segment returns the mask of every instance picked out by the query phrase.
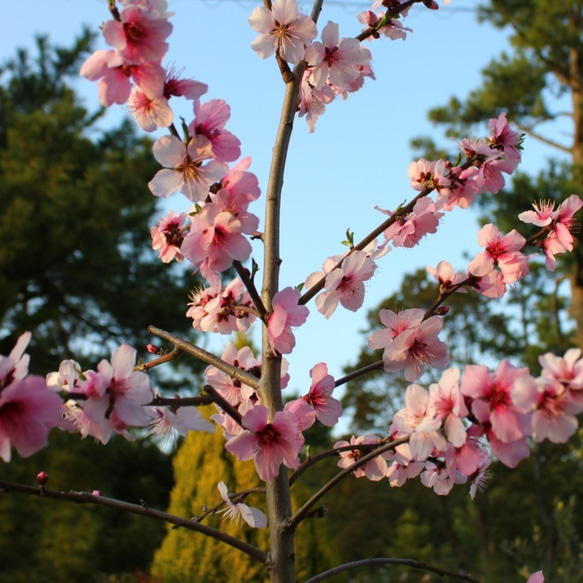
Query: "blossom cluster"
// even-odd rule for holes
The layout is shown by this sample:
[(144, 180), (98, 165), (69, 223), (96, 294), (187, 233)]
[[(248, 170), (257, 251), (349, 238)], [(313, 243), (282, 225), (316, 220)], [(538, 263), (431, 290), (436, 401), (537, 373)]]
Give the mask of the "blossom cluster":
[(583, 360), (580, 349), (569, 349), (562, 358), (549, 353), (538, 358), (543, 371), (537, 378), (531, 376), (527, 368), (516, 367), (504, 359), (493, 373), (485, 365), (467, 365), (463, 373), (456, 367), (445, 370), (438, 382), (430, 385), (429, 390), (418, 384), (409, 385), (405, 394), (405, 406), (394, 415), (388, 436), (381, 438), (375, 435), (353, 436), (350, 442), (338, 441), (335, 448), (341, 448), (339, 466), (346, 468), (362, 457), (364, 450), (347, 447), (369, 445), (371, 449), (400, 438), (408, 439), (355, 469), (354, 476), (377, 480), (387, 478), (392, 486), (401, 486), (409, 479), (419, 476), (422, 483), (441, 495), (447, 495), (456, 483), (471, 483), (472, 498), (484, 482), (487, 469), (494, 457), (512, 469), (529, 454), (528, 437), (537, 442), (547, 439), (554, 443), (565, 443), (578, 429), (577, 414), (583, 412)]
[[(235, 422), (232, 416), (219, 409), (218, 413), (212, 416), (213, 420), (221, 426), (227, 439), (225, 448), (242, 460), (254, 459), (259, 477), (267, 482), (277, 476), (282, 463), (289, 468), (295, 469), (299, 464), (299, 455), (304, 442), (302, 432), (312, 426), (316, 419), (325, 425), (334, 426), (342, 413), (341, 402), (332, 396), (335, 386), (334, 378), (328, 374), (326, 363), (319, 363), (309, 372), (312, 380), (309, 390), (304, 396), (288, 401), (283, 410), (275, 413), (273, 419), (269, 422), (269, 412), (256, 390), (211, 366), (205, 370), (206, 381), (241, 415), (241, 424)], [(221, 356), (223, 361), (251, 374), (259, 379), (261, 375), (261, 360), (254, 357), (249, 346), (238, 350), (230, 343)], [(282, 364), (281, 389), (285, 388), (289, 380), (286, 360)]]
[[(284, 389), (290, 380), (286, 356), (296, 347), (293, 328), (304, 324), (310, 314), (306, 302), (314, 296), (317, 309), (329, 319), (339, 305), (353, 312), (362, 307), (367, 283), (377, 272), (377, 261), (395, 247), (412, 247), (438, 228), (442, 216), (456, 207), (466, 208), (483, 192), (498, 193), (521, 160), (522, 135), (511, 128), (504, 113), (491, 120), (488, 138), (460, 140), (460, 161), (418, 159), (407, 172), (416, 198), (393, 211), (378, 209), (389, 218), (359, 245), (348, 240), (349, 252), (326, 259), (321, 270), (308, 276), (305, 283), (306, 294), (291, 285), (273, 292), (264, 305), (255, 288), (252, 274), (240, 265), (252, 256), (252, 238), (261, 238), (258, 219), (248, 208), (261, 195), (257, 178), (250, 170), (251, 158), (241, 159), (241, 141), (226, 128), (232, 111), (222, 98), (201, 102), (208, 86), (162, 65), (172, 28), (166, 0), (120, 0), (120, 10), (110, 1), (111, 19), (101, 27), (110, 50), (97, 50), (83, 65), (80, 73), (97, 84), (102, 106), (127, 103), (138, 125), (147, 133), (166, 127), (170, 132), (155, 141), (152, 154), (162, 167), (147, 184), (152, 195), (165, 198), (178, 191), (192, 203), (188, 212), (169, 212), (151, 231), (152, 245), (164, 263), (187, 260), (206, 282), (192, 293), (187, 315), (197, 331), (224, 334), (247, 331), (258, 318), (266, 328), (264, 358), (281, 358), (281, 378), (276, 390)], [(536, 377), (504, 360), (494, 372), (481, 365), (447, 369), (428, 389), (416, 383), (427, 367), (444, 368), (448, 363), (447, 346), (438, 337), (444, 323), (439, 305), (450, 293), (472, 291), (497, 299), (529, 272), (528, 246), (541, 248), (548, 270), (556, 269), (556, 255), (573, 250), (575, 216), (583, 201), (574, 194), (557, 207), (544, 200), (518, 217), (540, 230), (527, 239), (515, 230), (503, 235), (495, 225), (485, 225), (477, 235), (482, 250), (469, 263), (466, 273), (457, 273), (446, 261), (427, 269), (439, 281), (440, 297), (432, 310), (380, 311), (383, 328), (369, 335), (369, 348), (383, 350), (382, 367), (389, 373), (402, 372), (408, 383), (404, 407), (396, 413), (386, 436), (366, 435), (335, 443), (341, 466), (372, 480), (386, 479), (395, 487), (417, 476), (438, 494), (447, 494), (455, 483), (470, 483), (472, 497), (482, 484), (493, 457), (512, 468), (529, 454), (528, 440), (566, 442), (578, 428), (577, 414), (583, 412), (583, 360), (580, 349), (571, 349), (562, 357), (547, 354), (540, 357), (541, 375)], [(114, 433), (132, 439), (131, 427), (146, 428), (158, 435), (222, 429), (228, 451), (242, 460), (253, 459), (260, 479), (271, 482), (283, 466), (296, 470), (304, 442), (303, 433), (317, 421), (332, 428), (342, 415), (342, 403), (332, 395), (338, 384), (321, 361), (310, 370), (311, 386), (302, 396), (289, 400), (281, 410), (271, 411), (260, 384), (263, 363), (250, 349), (229, 344), (221, 356), (223, 367), (209, 366), (205, 372), (206, 384), (213, 389), (216, 412), (207, 420), (196, 407), (159, 407), (147, 375), (136, 364), (136, 350), (123, 344), (93, 370), (82, 371), (78, 363), (68, 359), (44, 379), (28, 373), (27, 346), (31, 335), (25, 332), (7, 357), (0, 357), (0, 458), (9, 462), (12, 446), (24, 457), (43, 447), (53, 426), (107, 443)], [(294, 75), (287, 64), (298, 65), (296, 114), (305, 116), (310, 132), (329, 103), (361, 88), (366, 77), (374, 78), (371, 52), (361, 41), (376, 38), (404, 39), (410, 30), (401, 24), (410, 6), (402, 0), (378, 0), (357, 18), (366, 27), (357, 38), (342, 38), (337, 24), (329, 20), (319, 35), (313, 18), (301, 13), (295, 0), (276, 0), (253, 10), (248, 22), (259, 35), (250, 46), (262, 59), (275, 55), (283, 75)], [(244, 496), (230, 495), (224, 482), (218, 484), (226, 515), (258, 528), (267, 524), (265, 514), (244, 504)], [(183, 96), (191, 106), (192, 118), (176, 130), (171, 99)], [(240, 277), (226, 283), (221, 275), (235, 263)], [(383, 451), (358, 464), (362, 456), (380, 447)], [(437, 9), (436, 1), (422, 0), (426, 8)], [(531, 581), (542, 581), (542, 574), (533, 574)]]

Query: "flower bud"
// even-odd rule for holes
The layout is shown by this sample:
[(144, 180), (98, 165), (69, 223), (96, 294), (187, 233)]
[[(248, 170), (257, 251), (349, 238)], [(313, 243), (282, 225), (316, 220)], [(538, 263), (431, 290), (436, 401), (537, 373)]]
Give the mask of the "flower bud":
[(151, 344), (147, 344), (146, 347), (147, 351), (151, 354), (157, 355), (161, 354), (161, 348), (155, 345)]
[(42, 471), (37, 474), (36, 479), (38, 485), (42, 487), (43, 486), (45, 486), (48, 482), (49, 477), (47, 472), (43, 471)]

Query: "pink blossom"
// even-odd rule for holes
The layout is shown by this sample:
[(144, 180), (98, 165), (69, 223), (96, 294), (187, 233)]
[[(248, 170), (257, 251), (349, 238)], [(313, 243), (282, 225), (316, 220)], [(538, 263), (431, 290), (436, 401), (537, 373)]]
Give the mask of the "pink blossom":
[[(387, 463), (382, 455), (379, 455), (354, 470), (353, 473), (356, 478), (366, 477), (372, 481), (379, 481), (385, 477), (387, 470)], [(356, 462), (369, 452), (368, 450), (355, 449), (339, 452), (340, 459), (337, 465), (341, 468), (349, 468)], [(342, 448), (351, 445), (380, 445), (381, 443), (377, 436), (368, 434), (368, 435), (356, 437), (352, 435), (350, 442), (343, 440), (336, 442), (333, 447), (335, 449)]]
[(487, 275), (498, 265), (503, 277), (503, 283), (511, 284), (526, 276), (529, 272), (527, 256), (520, 252), (526, 241), (515, 229), (503, 236), (494, 224), (486, 224), (478, 233), (478, 239), (479, 245), (487, 249), (479, 254), (470, 262), (468, 269), (470, 273), (479, 277)]
[(277, 49), (281, 57), (286, 61), (293, 64), (297, 63), (304, 58), (305, 46), (311, 43), (317, 33), (315, 24), (311, 18), (299, 13), (296, 0), (275, 0), (270, 11), (265, 6), (256, 7), (249, 18), (249, 25), (260, 34), (252, 43), (251, 48), (262, 58), (270, 57)]
[(547, 353), (539, 357), (539, 362), (542, 368), (542, 378), (556, 380), (564, 386), (570, 400), (578, 406), (583, 406), (583, 359), (581, 359), (581, 350), (573, 348), (568, 350), (563, 357), (556, 356), (551, 353)]
[(114, 103), (122, 104), (127, 102), (132, 88), (130, 78), (132, 78), (141, 90), (148, 96), (153, 99), (161, 96), (163, 92), (165, 72), (160, 64), (152, 61), (132, 65), (125, 64), (123, 58), (115, 51), (96, 50), (82, 65), (80, 72), (82, 76), (92, 81), (98, 81), (98, 94), (100, 102), (106, 108)]
[(442, 368), (446, 366), (449, 360), (447, 353), (447, 345), (438, 339), (438, 335), (443, 325), (443, 321), (438, 316), (433, 316), (402, 333), (386, 346), (383, 355), (383, 367), (388, 372), (396, 372), (404, 369), (404, 378), (411, 382), (419, 378), (427, 367), (433, 367)]
[(186, 313), (187, 317), (193, 318), (193, 327), (204, 332), (211, 332), (223, 334), (230, 334), (234, 332), (242, 332), (247, 331), (256, 318), (255, 314), (246, 309), (252, 307), (252, 301), (243, 283), (237, 277), (224, 288), (218, 289), (212, 286), (192, 293), (190, 307)]
[(292, 414), (296, 423), (298, 430), (302, 432), (312, 427), (316, 419), (316, 411), (302, 398), (297, 398), (286, 403), (284, 407), (284, 411)]
[(320, 115), (324, 113), (326, 106), (335, 99), (335, 92), (330, 86), (325, 85), (319, 90), (312, 85), (309, 80), (311, 73), (309, 69), (305, 71), (300, 87), (300, 103), (298, 117), (306, 116), (306, 120), (310, 133), (315, 132), (315, 125)]
[(156, 407), (151, 409), (153, 419), (150, 423), (150, 430), (148, 434), (163, 438), (167, 441), (173, 441), (177, 434), (186, 437), (190, 431), (202, 431), (215, 434), (216, 426), (204, 418), (201, 412), (195, 407), (181, 407), (177, 410), (173, 410), (167, 407)]
[[(363, 305), (365, 289), (364, 282), (372, 277), (376, 269), (376, 264), (369, 256), (367, 252), (355, 250), (342, 260), (341, 266), (333, 269), (327, 273), (323, 292), (316, 297), (316, 304), (318, 309), (327, 319), (333, 314), (339, 302), (342, 306), (351, 311), (357, 311)], [(335, 266), (342, 258), (335, 257), (325, 263), (325, 271), (327, 266)], [(307, 287), (316, 283), (311, 275), (306, 282)], [(321, 272), (313, 275), (319, 276)]]
[(403, 436), (410, 435), (409, 443), (412, 458), (416, 461), (424, 461), (434, 450), (445, 451), (446, 447), (446, 442), (440, 431), (441, 419), (428, 416), (429, 395), (423, 387), (417, 384), (408, 385), (405, 395), (405, 407), (397, 412), (394, 416), (391, 432), (395, 431), (397, 436)]
[(469, 138), (464, 138), (460, 143), (460, 147), (465, 154), (473, 163), (479, 171), (471, 178), (476, 181), (479, 192), (489, 192), (493, 194), (497, 193), (505, 185), (505, 179), (502, 173), (510, 174), (515, 170), (517, 163), (506, 158), (497, 150), (492, 148), (486, 140), (473, 140)]
[(545, 239), (539, 244), (545, 253), (547, 269), (554, 271), (556, 264), (555, 255), (573, 250), (573, 233), (576, 223), (574, 215), (583, 205), (583, 201), (576, 195), (572, 195), (563, 202), (555, 212), (554, 204), (549, 201), (542, 201), (538, 204), (533, 204), (535, 210), (523, 212), (518, 217), (522, 221), (546, 228), (549, 233)]
[(207, 138), (210, 143), (210, 147), (213, 157), (220, 162), (231, 162), (237, 159), (241, 155), (240, 142), (232, 133), (225, 130), (224, 128), (230, 116), (230, 108), (224, 100), (213, 99), (201, 105), (197, 99), (194, 103), (194, 108), (195, 120), (189, 124), (188, 129), (191, 135), (201, 135)]
[(389, 458), (391, 462), (387, 470), (386, 476), (388, 479), (391, 487), (400, 487), (408, 480), (418, 476), (425, 466), (423, 462), (418, 462), (414, 461), (411, 452), (409, 443), (404, 443), (397, 446), (392, 454)]
[(277, 477), (281, 464), (294, 470), (299, 464), (298, 454), (304, 442), (304, 439), (295, 422), (293, 414), (283, 411), (276, 412), (272, 421), (268, 422), (268, 409), (262, 405), (256, 405), (243, 416), (242, 424), (245, 430), (227, 441), (225, 448), (239, 459), (243, 461), (254, 458), (255, 464), (259, 477), (265, 481), (270, 481)]
[(28, 373), (28, 369), (30, 357), (25, 351), (31, 339), (31, 333), (27, 331), (20, 335), (15, 345), (7, 357), (0, 354), (0, 390), (11, 383), (15, 379), (21, 380), (25, 378)]
[[(357, 17), (359, 21), (367, 26), (367, 28), (372, 27), (392, 40), (398, 40), (396, 39), (406, 40), (406, 32), (413, 32), (412, 29), (406, 27), (397, 19), (391, 19), (383, 26), (377, 29), (376, 28), (384, 14), (382, 13), (376, 14), (372, 11), (375, 10), (375, 6), (380, 7), (381, 3), (377, 2), (371, 7), (371, 10), (360, 12)], [(401, 15), (405, 15), (407, 11), (405, 10)]]
[(146, 61), (161, 61), (169, 46), (165, 41), (172, 31), (172, 25), (164, 18), (159, 18), (138, 6), (132, 4), (121, 10), (120, 15), (121, 21), (111, 20), (104, 23), (102, 29), (104, 37), (107, 43), (115, 48), (123, 58), (126, 64), (140, 64)]
[(491, 298), (500, 298), (504, 296), (506, 292), (506, 284), (504, 283), (504, 279), (501, 273), (496, 270), (494, 270), (481, 277), (476, 277), (469, 274), (470, 278), (469, 285), (482, 295)]
[(11, 458), (11, 447), (15, 448), (21, 457), (27, 457), (45, 447), (50, 429), (62, 425), (63, 402), (56, 393), (48, 389), (43, 378), (35, 375), (30, 375), (23, 378), (13, 376), (9, 383), (4, 385), (0, 393), (0, 457), (4, 462), (9, 462)]
[(229, 204), (238, 209), (246, 210), (249, 203), (258, 199), (261, 193), (257, 177), (254, 173), (248, 171), (251, 164), (251, 157), (246, 157), (230, 168), (221, 181), (221, 190), (225, 189), (228, 193)]
[(222, 210), (218, 204), (210, 203), (203, 206), (201, 210), (191, 218), (191, 229), (182, 244), (182, 251), (185, 257), (196, 267), (200, 268), (203, 276), (207, 277), (208, 271), (221, 272), (225, 270), (232, 264), (233, 260), (246, 261), (249, 257), (252, 250), (251, 245), (245, 235), (254, 232), (258, 225), (258, 219), (253, 214), (242, 217), (235, 217), (230, 212)]
[(503, 152), (505, 157), (515, 163), (519, 163), (521, 159), (521, 144), (525, 135), (511, 129), (507, 121), (505, 112), (502, 112), (497, 119), (490, 119), (489, 126), (491, 131), (490, 136), (490, 147)]
[[(431, 384), (429, 388), (429, 402), (427, 408), (426, 418), (436, 420), (443, 424), (448, 441), (458, 449), (466, 442), (466, 430), (462, 419), (469, 415), (459, 386), (460, 370), (456, 367), (444, 371), (439, 382)], [(423, 422), (417, 430), (424, 431)]]
[(384, 349), (389, 343), (406, 330), (416, 327), (422, 322), (425, 314), (424, 310), (416, 308), (396, 312), (385, 309), (379, 311), (379, 317), (381, 322), (386, 328), (383, 330), (374, 331), (369, 337), (368, 342), (369, 347), (373, 349)]
[(541, 571), (535, 572), (530, 575), (527, 581), (527, 583), (544, 583), (544, 577), (542, 569)]
[(71, 414), (79, 432), (84, 436), (91, 435), (104, 443), (108, 441), (113, 431), (129, 436), (126, 431), (129, 427), (142, 427), (148, 425), (149, 419), (144, 406), (152, 400), (153, 396), (148, 377), (145, 373), (134, 370), (136, 359), (136, 350), (128, 345), (122, 345), (112, 353), (111, 363), (104, 359), (97, 365), (97, 371), (89, 371), (85, 373), (86, 380), (80, 390), (88, 397), (77, 405), (80, 409), (75, 410), (71, 409)]
[[(441, 292), (445, 292), (465, 281), (468, 279), (466, 275), (455, 272), (451, 264), (445, 261), (440, 261), (436, 268), (429, 266), (426, 267), (427, 272), (439, 282), (440, 290)], [(468, 292), (463, 288), (459, 288), (455, 291), (462, 293)]]
[(339, 418), (342, 414), (342, 406), (339, 400), (331, 396), (335, 388), (335, 382), (333, 377), (328, 374), (328, 366), (324, 363), (319, 363), (310, 370), (310, 374), (312, 381), (308, 394), (302, 398), (315, 409), (316, 416), (321, 423), (326, 426), (333, 427), (337, 423)]
[(212, 157), (209, 141), (203, 136), (196, 136), (192, 138), (185, 144), (175, 136), (167, 135), (156, 140), (153, 148), (154, 158), (166, 168), (158, 171), (148, 185), (151, 192), (156, 196), (166, 197), (178, 190), (193, 202), (197, 202), (206, 198), (211, 184), (220, 179), (226, 174), (227, 168), (225, 164), (212, 160), (203, 165), (205, 161)]
[(528, 432), (525, 427), (525, 417), (516, 407), (512, 399), (512, 391), (514, 384), (519, 377), (528, 374), (528, 369), (515, 367), (506, 360), (502, 360), (495, 373), (491, 373), (485, 365), (467, 365), (461, 379), (461, 390), (464, 395), (472, 399), (471, 406), (472, 413), (480, 420), (488, 423), (497, 439), (504, 443), (509, 443), (522, 439)]
[[(208, 366), (205, 371), (206, 382), (218, 391), (223, 398), (235, 407), (248, 400), (255, 395), (255, 390), (235, 379), (213, 366)], [(254, 356), (250, 347), (246, 346), (238, 350), (234, 344), (229, 343), (221, 355), (221, 359), (225, 362), (234, 366), (244, 371), (250, 372), (259, 377), (261, 368), (260, 363)]]
[(583, 360), (581, 357), (581, 349), (573, 348), (566, 351), (563, 358), (550, 353), (539, 356), (538, 360), (542, 368), (542, 376), (548, 378), (552, 378), (574, 389), (583, 389)]
[(161, 96), (152, 98), (139, 88), (134, 87), (130, 94), (128, 104), (130, 110), (139, 126), (145, 131), (150, 132), (156, 131), (160, 127), (166, 127), (170, 126), (173, 120), (173, 113), (167, 102), (166, 98)]
[(174, 259), (180, 263), (184, 258), (181, 252), (181, 246), (185, 236), (185, 225), (187, 218), (187, 213), (181, 213), (177, 214), (171, 210), (166, 216), (161, 219), (157, 226), (151, 227), (152, 249), (159, 251), (159, 255), (162, 262), (167, 263)]
[[(417, 245), (422, 238), (427, 234), (436, 232), (443, 213), (437, 211), (435, 204), (431, 199), (424, 197), (416, 202), (412, 212), (405, 216), (399, 216), (395, 222), (384, 231), (384, 237), (388, 242), (392, 242), (395, 247), (401, 246), (409, 248)], [(392, 214), (377, 207), (377, 209), (390, 215)]]
[(353, 38), (339, 39), (339, 29), (338, 24), (329, 21), (322, 31), (322, 43), (316, 42), (310, 45), (306, 50), (305, 58), (311, 68), (310, 80), (316, 89), (320, 90), (326, 82), (343, 89), (349, 89), (360, 75), (359, 67), (369, 64), (370, 58), (370, 52), (362, 49), (358, 40)]
[(451, 182), (447, 176), (445, 160), (439, 160), (436, 162), (430, 162), (423, 158), (410, 164), (408, 168), (408, 175), (411, 181), (411, 185), (414, 190), (421, 191), (428, 189), (436, 189), (443, 196), (447, 196), (452, 193), (450, 188)]
[(450, 183), (450, 188), (446, 189), (442, 189), (437, 198), (436, 207), (439, 210), (451, 211), (456, 206), (465, 209), (470, 206), (481, 189), (476, 179), (479, 173), (479, 169), (474, 166), (463, 169), (459, 166), (455, 166), (450, 169), (448, 176)]
[(295, 345), (295, 338), (291, 329), (292, 326), (299, 326), (305, 323), (309, 313), (308, 307), (298, 304), (301, 294), (299, 290), (291, 287), (288, 287), (275, 294), (272, 303), (272, 311), (267, 320), (267, 331), (270, 343), (273, 350), (283, 354), (287, 354), (291, 353)]
[(193, 79), (183, 78), (179, 76), (179, 72), (175, 72), (174, 68), (167, 70), (163, 90), (163, 96), (168, 100), (174, 96), (183, 96), (190, 100), (195, 100), (200, 99), (201, 96), (207, 92), (208, 88), (206, 84), (197, 81)]
[(424, 470), (420, 476), (421, 483), (425, 486), (432, 489), (436, 494), (441, 496), (448, 495), (452, 489), (455, 483), (455, 476), (452, 475), (452, 471), (443, 462), (427, 461)]
[(550, 378), (535, 379), (526, 375), (517, 380), (512, 391), (512, 399), (518, 409), (525, 413), (533, 412), (532, 417), (532, 430), (533, 439), (538, 443), (547, 438), (554, 443), (565, 443), (576, 432), (578, 425), (576, 414), (583, 412), (583, 405), (575, 403), (569, 398), (569, 394), (563, 385), (559, 382)]
[(237, 523), (241, 517), (249, 526), (255, 528), (264, 528), (267, 524), (267, 516), (259, 509), (250, 507), (242, 502), (236, 502), (232, 501), (225, 483), (221, 481), (218, 485), (218, 488), (221, 496), (227, 507), (219, 512), (224, 513), (225, 517)]

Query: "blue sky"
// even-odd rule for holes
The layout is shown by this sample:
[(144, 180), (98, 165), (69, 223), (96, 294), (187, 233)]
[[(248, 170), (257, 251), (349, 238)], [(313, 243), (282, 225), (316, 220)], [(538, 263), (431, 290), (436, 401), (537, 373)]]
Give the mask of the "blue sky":
[[(426, 112), (433, 106), (445, 104), (451, 95), (462, 97), (480, 84), (480, 70), (507, 45), (505, 34), (475, 21), (476, 0), (456, 0), (437, 12), (415, 5), (404, 24), (413, 29), (406, 41), (383, 39), (370, 43), (376, 81), (367, 80), (364, 88), (344, 101), (336, 100), (319, 120), (314, 134), (309, 134), (304, 119), (296, 122), (287, 166), (283, 198), (282, 287), (302, 283), (311, 272), (319, 270), (326, 257), (346, 250), (340, 243), (349, 227), (359, 240), (383, 220), (374, 207), (393, 208), (413, 195), (407, 179), (407, 168), (413, 157), (408, 143), (415, 136), (430, 135), (442, 143), (444, 139), (427, 121)], [(232, 117), (227, 127), (241, 139), (243, 156), (253, 157), (252, 167), (264, 191), (284, 88), (274, 59), (262, 61), (249, 47), (256, 34), (247, 24), (249, 13), (262, 2), (220, 0), (168, 0), (174, 28), (166, 61), (184, 69), (184, 73), (210, 85), (206, 98), (223, 98), (231, 105)], [(369, 283), (364, 308), (355, 314), (339, 308), (328, 322), (312, 306), (308, 323), (297, 331), (297, 348), (290, 357), (291, 389), (305, 390), (309, 385), (308, 370), (319, 361), (327, 362), (334, 377), (342, 376), (342, 368), (353, 360), (366, 338), (359, 332), (365, 325), (365, 313), (398, 288), (403, 274), (445, 259), (461, 270), (466, 268), (463, 252), (476, 253), (476, 214), (459, 210), (445, 216), (440, 231), (413, 250), (395, 249), (380, 261), (377, 273)], [(12, 56), (16, 47), (31, 47), (34, 34), (47, 34), (55, 44), (69, 45), (85, 24), (96, 30), (108, 16), (106, 0), (23, 0), (8, 3), (3, 10), (4, 31), (0, 38), (0, 61)], [(340, 24), (340, 36), (355, 36), (362, 28), (355, 15), (373, 2), (338, 0), (324, 5), (319, 24), (319, 31), (329, 19)], [(526, 140), (523, 169), (535, 173), (543, 164), (548, 153), (544, 148)], [(89, 109), (98, 107), (95, 84), (80, 79), (77, 86)], [(126, 112), (115, 105), (105, 118), (104, 124), (115, 124)], [(187, 201), (179, 193), (169, 199), (168, 208), (185, 209)], [(209, 346), (220, 349), (227, 339), (215, 337)], [(254, 255), (261, 266), (261, 247), (256, 242)], [(252, 211), (262, 217), (261, 198)], [(176, 112), (191, 121), (190, 109)], [(305, 11), (310, 11), (310, 2), (303, 2)]]

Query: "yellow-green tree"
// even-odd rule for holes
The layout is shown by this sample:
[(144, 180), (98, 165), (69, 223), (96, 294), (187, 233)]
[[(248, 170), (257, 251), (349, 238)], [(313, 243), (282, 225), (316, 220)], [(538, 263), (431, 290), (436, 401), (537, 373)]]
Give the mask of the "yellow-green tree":
[[(237, 492), (263, 486), (257, 475), (253, 461), (241, 462), (225, 451), (223, 433), (218, 431), (214, 434), (199, 432), (190, 433), (179, 449), (174, 459), (175, 485), (171, 493), (169, 513), (187, 517), (201, 516), (206, 508), (213, 507), (221, 501), (217, 486), (218, 482), (225, 481), (230, 492)], [(262, 583), (269, 580), (265, 567), (243, 553), (212, 538), (186, 530), (169, 528), (161, 547), (155, 553), (151, 574), (165, 583), (241, 583)], [(326, 520), (309, 519), (299, 526), (296, 548), (296, 571), (300, 580), (340, 562), (332, 553)], [(237, 524), (221, 518), (221, 514), (205, 517), (205, 523), (264, 550), (269, 548), (269, 529), (252, 529), (242, 522)], [(293, 488), (294, 504), (300, 503), (307, 498), (308, 490), (298, 482)], [(245, 501), (250, 505), (266, 511), (263, 494), (253, 494)]]

